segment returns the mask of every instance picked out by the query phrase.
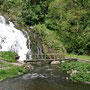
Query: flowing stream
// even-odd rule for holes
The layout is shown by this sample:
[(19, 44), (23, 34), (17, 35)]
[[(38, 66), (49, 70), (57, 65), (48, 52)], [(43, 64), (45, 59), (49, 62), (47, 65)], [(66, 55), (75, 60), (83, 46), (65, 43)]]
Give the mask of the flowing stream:
[(32, 67), (28, 73), (22, 76), (16, 78), (12, 78), (5, 80), (1, 82), (0, 83), (0, 90), (90, 90), (90, 85), (79, 83), (74, 83), (66, 79), (68, 76), (66, 73), (61, 70), (56, 69), (56, 67), (55, 66), (51, 66), (45, 65), (47, 66), (42, 65), (44, 66), (36, 66)]

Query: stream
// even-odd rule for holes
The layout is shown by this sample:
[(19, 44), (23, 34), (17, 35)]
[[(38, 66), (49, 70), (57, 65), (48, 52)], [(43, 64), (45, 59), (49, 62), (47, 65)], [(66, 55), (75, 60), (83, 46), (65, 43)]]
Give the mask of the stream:
[[(66, 79), (69, 76), (66, 73), (61, 70), (56, 69), (56, 66), (42, 65), (33, 65), (31, 69), (28, 72), (28, 73), (18, 77), (14, 78), (10, 78), (0, 82), (0, 90), (90, 90), (90, 85), (85, 84), (81, 83), (74, 83)], [(29, 34), (31, 33), (29, 29), (28, 32), (24, 30), (20, 30), (16, 29), (13, 23), (9, 21), (7, 23), (7, 20), (2, 16), (0, 16), (0, 51), (12, 51), (17, 53), (20, 57), (18, 61), (22, 61), (27, 59), (27, 54), (28, 54), (28, 58), (32, 58), (34, 57), (29, 56), (31, 53), (43, 53), (43, 50), (38, 39), (37, 38), (36, 34), (34, 34), (34, 43), (30, 41)], [(26, 44), (28, 43), (29, 45)], [(31, 44), (31, 48), (30, 46)]]
[(55, 66), (51, 66), (47, 65), (43, 66), (36, 65), (32, 67), (27, 74), (23, 75), (19, 77), (13, 78), (8, 79), (1, 82), (0, 83), (0, 90), (90, 90), (90, 85), (85, 84), (81, 83), (74, 83), (66, 79), (69, 76), (66, 73), (61, 70), (56, 69), (56, 67)]

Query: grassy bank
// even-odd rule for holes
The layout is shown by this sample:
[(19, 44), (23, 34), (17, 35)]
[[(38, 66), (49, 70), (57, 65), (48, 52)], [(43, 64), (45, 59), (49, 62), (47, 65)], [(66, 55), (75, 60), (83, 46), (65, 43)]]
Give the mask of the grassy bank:
[(4, 52), (5, 51), (1, 51), (0, 54), (0, 59), (1, 59), (8, 62), (16, 62), (15, 57), (15, 55), (18, 55), (16, 53), (8, 51)]
[(27, 70), (23, 68), (25, 67), (23, 66), (18, 66), (11, 64), (16, 62), (15, 57), (16, 54), (12, 52), (8, 51), (9, 52), (0, 52), (0, 81), (6, 79), (10, 77), (14, 77), (20, 75), (21, 75), (27, 72)]
[[(63, 46), (63, 44), (60, 40), (59, 36), (58, 36), (57, 32), (50, 30), (47, 28), (46, 27), (44, 24), (39, 24), (34, 26), (35, 34), (36, 32), (41, 39), (44, 44), (50, 49), (53, 49), (58, 51), (62, 53), (66, 51), (65, 50)], [(52, 50), (52, 51), (53, 51), (54, 50)]]
[(70, 74), (70, 80), (74, 81), (75, 82), (90, 82), (90, 63), (78, 62), (70, 62), (72, 63), (64, 62), (66, 63), (63, 63), (59, 66), (57, 67), (62, 69), (66, 71), (68, 71), (66, 72)]
[(79, 58), (77, 59), (85, 60), (89, 60), (90, 62), (90, 56), (84, 55), (79, 55), (71, 54), (67, 54), (66, 57)]

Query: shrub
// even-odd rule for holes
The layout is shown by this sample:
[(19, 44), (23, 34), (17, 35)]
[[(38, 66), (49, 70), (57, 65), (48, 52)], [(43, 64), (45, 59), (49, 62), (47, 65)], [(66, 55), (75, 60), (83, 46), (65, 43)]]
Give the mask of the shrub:
[[(79, 81), (80, 82), (90, 82), (90, 63), (78, 62), (70, 62), (72, 63), (65, 62), (67, 63), (62, 63), (61, 66), (58, 67), (61, 68), (66, 71), (67, 71), (71, 72), (69, 73), (72, 74), (70, 77), (71, 80), (75, 82)], [(78, 73), (72, 73), (75, 69), (77, 72)]]

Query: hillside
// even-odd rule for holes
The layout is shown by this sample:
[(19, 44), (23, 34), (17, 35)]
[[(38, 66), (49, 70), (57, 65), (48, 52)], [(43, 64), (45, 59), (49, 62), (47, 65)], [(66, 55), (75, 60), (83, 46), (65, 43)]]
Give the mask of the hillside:
[[(82, 55), (90, 55), (90, 20), (89, 16), (90, 14), (89, 10), (90, 6), (90, 1), (88, 0), (83, 1), (81, 0), (44, 0), (7, 0), (1, 0), (0, 3), (0, 13), (5, 16), (6, 14), (6, 18), (8, 14), (9, 19), (13, 21), (14, 20), (21, 24), (26, 26), (28, 27), (33, 26), (34, 28), (34, 32), (36, 32), (42, 40), (43, 44), (48, 47), (48, 48), (53, 50), (55, 52), (61, 52), (66, 53), (64, 52), (70, 53)], [(50, 50), (49, 51), (50, 53)]]

